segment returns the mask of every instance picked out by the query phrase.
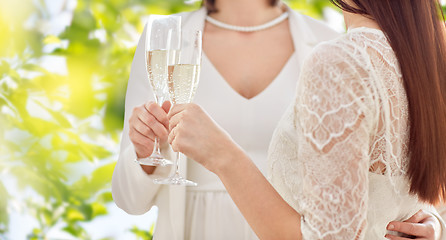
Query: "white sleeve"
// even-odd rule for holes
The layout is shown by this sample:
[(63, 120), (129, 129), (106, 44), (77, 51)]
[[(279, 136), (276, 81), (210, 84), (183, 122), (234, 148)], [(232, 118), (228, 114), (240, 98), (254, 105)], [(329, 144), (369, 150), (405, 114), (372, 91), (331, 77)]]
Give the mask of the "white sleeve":
[(154, 173), (151, 175), (146, 174), (138, 163), (135, 162), (136, 156), (134, 147), (129, 138), (129, 129), (128, 122), (134, 107), (138, 106), (153, 98), (153, 94), (149, 85), (144, 63), (145, 53), (145, 45), (144, 41), (147, 26), (146, 25), (137, 46), (131, 68), (126, 95), (125, 104), (125, 116), (120, 148), (119, 158), (115, 167), (112, 179), (112, 193), (114, 201), (118, 207), (130, 214), (142, 214), (146, 212), (153, 206), (155, 198), (160, 186), (153, 183), (153, 179), (167, 176), (171, 168), (169, 167), (157, 167)]
[(302, 219), (301, 226), (303, 239), (325, 239), (330, 240), (353, 239), (364, 240), (367, 224), (368, 188), (369, 150), (376, 112), (374, 101), (369, 92), (368, 72), (357, 64), (356, 60), (351, 57), (349, 50), (335, 45), (324, 44), (315, 50), (305, 64), (301, 75), (298, 95), (295, 106), (297, 135), (299, 139), (298, 158), (302, 163), (303, 181), (302, 194), (299, 198)]

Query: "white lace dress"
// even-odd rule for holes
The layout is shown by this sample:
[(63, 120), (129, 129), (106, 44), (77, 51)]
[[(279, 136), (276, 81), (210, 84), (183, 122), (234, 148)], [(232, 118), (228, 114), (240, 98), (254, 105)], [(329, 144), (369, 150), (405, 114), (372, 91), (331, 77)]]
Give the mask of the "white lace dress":
[(435, 211), (428, 205), (418, 202), (417, 196), (408, 195), (409, 183), (405, 176), (408, 163), (407, 143), (409, 134), (407, 97), (402, 82), (402, 77), (397, 60), (383, 32), (367, 28), (356, 28), (339, 38), (318, 46), (304, 64), (298, 84), (295, 101), (289, 107), (275, 131), (269, 150), (269, 169), (268, 178), (283, 198), (301, 215), (303, 239), (384, 239), (387, 224), (393, 220), (405, 220), (421, 208)]

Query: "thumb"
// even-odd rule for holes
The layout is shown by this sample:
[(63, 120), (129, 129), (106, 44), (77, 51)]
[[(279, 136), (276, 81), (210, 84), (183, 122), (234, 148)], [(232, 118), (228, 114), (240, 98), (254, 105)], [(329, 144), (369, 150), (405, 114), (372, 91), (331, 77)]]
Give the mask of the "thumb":
[(163, 110), (167, 113), (168, 113), (171, 107), (171, 105), (170, 101), (165, 101), (162, 105)]

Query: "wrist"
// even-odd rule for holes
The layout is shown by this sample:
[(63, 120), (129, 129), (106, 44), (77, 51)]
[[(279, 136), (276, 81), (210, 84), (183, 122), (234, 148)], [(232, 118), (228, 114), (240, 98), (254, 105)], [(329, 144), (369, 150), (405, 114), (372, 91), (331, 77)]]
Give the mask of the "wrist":
[(242, 165), (246, 163), (246, 162), (251, 160), (248, 156), (238, 145), (234, 144), (231, 148), (227, 148), (223, 151), (217, 156), (216, 157), (216, 164), (211, 171), (221, 178), (230, 173), (234, 172), (234, 169), (238, 169), (242, 168)]
[[(139, 161), (137, 160), (140, 159), (145, 158), (150, 156), (152, 152), (150, 150), (149, 152), (147, 148), (140, 149), (135, 147), (134, 149), (135, 151), (136, 157), (135, 161)], [(154, 166), (140, 165), (140, 166), (145, 173), (149, 175), (153, 174), (154, 170), (155, 172), (156, 167)]]

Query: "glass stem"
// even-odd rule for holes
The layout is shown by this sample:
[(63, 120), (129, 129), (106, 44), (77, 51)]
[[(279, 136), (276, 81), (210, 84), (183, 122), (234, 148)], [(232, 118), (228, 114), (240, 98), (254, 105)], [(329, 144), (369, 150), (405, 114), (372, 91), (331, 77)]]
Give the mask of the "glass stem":
[(177, 155), (175, 162), (175, 172), (174, 176), (177, 177), (181, 176), (179, 174), (179, 163), (181, 155), (181, 152), (178, 152), (176, 153)]
[[(152, 156), (163, 156), (161, 155), (160, 146), (160, 141), (158, 137), (155, 137), (154, 146), (153, 153), (152, 151)], [(161, 106), (160, 102), (162, 102), (162, 97), (158, 96), (157, 95), (155, 100), (157, 104), (157, 105)]]
[(154, 146), (153, 152), (152, 155), (156, 155), (155, 154), (158, 156), (161, 156), (161, 154), (159, 142), (159, 138), (157, 137), (155, 137)]

